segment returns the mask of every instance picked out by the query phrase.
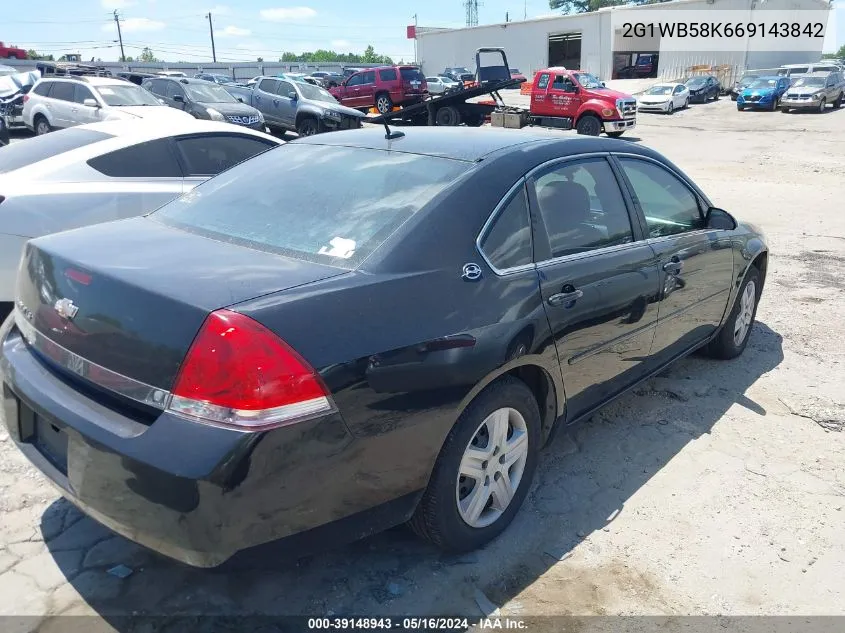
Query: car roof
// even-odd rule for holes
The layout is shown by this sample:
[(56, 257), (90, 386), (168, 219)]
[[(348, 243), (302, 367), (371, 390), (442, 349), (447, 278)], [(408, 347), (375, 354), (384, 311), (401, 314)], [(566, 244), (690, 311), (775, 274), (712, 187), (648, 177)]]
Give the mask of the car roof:
[(83, 75), (79, 76), (52, 76), (42, 77), (41, 82), (53, 81), (79, 83), (85, 83), (89, 85), (96, 86), (119, 85), (119, 86), (134, 85), (122, 78), (118, 77), (102, 77), (90, 75)]

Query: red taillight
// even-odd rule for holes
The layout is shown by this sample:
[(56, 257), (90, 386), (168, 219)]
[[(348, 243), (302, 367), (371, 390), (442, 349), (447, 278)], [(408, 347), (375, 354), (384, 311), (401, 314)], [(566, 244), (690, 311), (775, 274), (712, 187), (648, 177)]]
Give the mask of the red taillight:
[(173, 412), (208, 422), (250, 430), (262, 429), (291, 423), (333, 410), (327, 390), (316, 372), (291, 348), (279, 337), (251, 318), (228, 310), (218, 310), (208, 316), (188, 352), (176, 380), (169, 408)]
[(25, 103), (30, 99), (30, 95), (29, 94), (25, 94), (23, 97), (23, 102)]

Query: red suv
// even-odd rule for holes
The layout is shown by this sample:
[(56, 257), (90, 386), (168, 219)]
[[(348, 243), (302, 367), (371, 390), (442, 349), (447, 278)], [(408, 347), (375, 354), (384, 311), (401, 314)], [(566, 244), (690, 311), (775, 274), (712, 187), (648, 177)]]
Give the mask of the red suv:
[(379, 113), (384, 114), (390, 112), (394, 105), (409, 105), (421, 101), (427, 92), (427, 84), (424, 76), (418, 68), (411, 66), (393, 66), (369, 69), (353, 74), (340, 85), (329, 90), (340, 103), (351, 108), (366, 109), (375, 106)]

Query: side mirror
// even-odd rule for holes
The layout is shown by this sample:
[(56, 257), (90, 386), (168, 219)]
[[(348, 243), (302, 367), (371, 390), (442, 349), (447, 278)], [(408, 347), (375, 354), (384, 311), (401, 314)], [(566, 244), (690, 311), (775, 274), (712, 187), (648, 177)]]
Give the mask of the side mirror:
[(298, 96), (296, 92), (294, 91), (292, 91), (288, 93), (288, 96), (291, 100), (296, 101), (298, 98)]
[(99, 104), (95, 99), (91, 98), (87, 98), (83, 100), (83, 105), (88, 107), (99, 108)]
[(604, 82), (600, 82), (601, 87), (605, 88), (606, 87), (606, 83)]
[(174, 103), (175, 102), (182, 103), (186, 102), (184, 96), (180, 95), (175, 95), (173, 98)]
[(237, 97), (237, 101), (242, 102), (240, 103), (244, 103), (243, 98), (244, 97)]
[(730, 230), (734, 230), (738, 227), (736, 220), (727, 211), (714, 207), (710, 207), (705, 214), (705, 225), (707, 229)]

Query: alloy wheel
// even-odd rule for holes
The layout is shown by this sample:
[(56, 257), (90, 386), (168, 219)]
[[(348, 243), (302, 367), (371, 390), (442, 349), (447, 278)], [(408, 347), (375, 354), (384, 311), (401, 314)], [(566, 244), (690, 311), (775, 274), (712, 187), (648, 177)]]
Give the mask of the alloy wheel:
[(826, 100), (823, 96), (819, 104), (818, 111), (819, 113), (823, 113), (825, 109), (826, 105)]
[(464, 451), (460, 464), (456, 487), (456, 500), (460, 516), (467, 525), (474, 528), (485, 528), (500, 518), (510, 504), (521, 482), (529, 452), (529, 440), (527, 422), (517, 410), (509, 407), (495, 410), (480, 424)]
[(747, 336), (753, 322), (754, 310), (756, 299), (756, 286), (754, 281), (749, 281), (745, 287), (740, 302), (740, 307), (734, 325), (734, 344), (739, 347)]
[(386, 114), (390, 112), (392, 108), (392, 105), (389, 99), (385, 96), (380, 96), (376, 103), (376, 108), (380, 114)]
[(44, 119), (40, 119), (36, 126), (36, 135), (42, 135), (46, 134), (50, 132), (50, 127), (48, 123)]
[(671, 100), (668, 106), (667, 111), (668, 114), (672, 114), (674, 111), (674, 104)]

